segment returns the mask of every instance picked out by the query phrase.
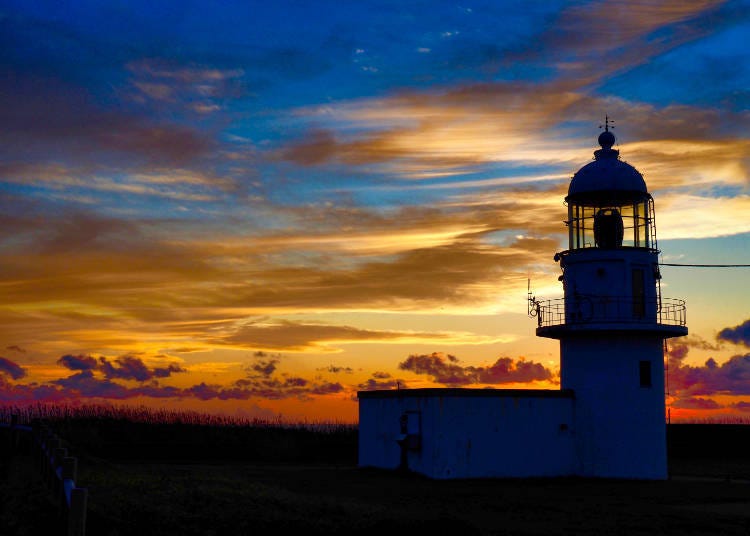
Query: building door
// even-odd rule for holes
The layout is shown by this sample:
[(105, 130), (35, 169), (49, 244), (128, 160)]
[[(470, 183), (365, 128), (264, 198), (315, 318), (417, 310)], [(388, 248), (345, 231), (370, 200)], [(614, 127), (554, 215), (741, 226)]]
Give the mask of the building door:
[(634, 268), (632, 271), (632, 285), (633, 307), (633, 316), (636, 318), (643, 318), (645, 315), (645, 272), (644, 268)]

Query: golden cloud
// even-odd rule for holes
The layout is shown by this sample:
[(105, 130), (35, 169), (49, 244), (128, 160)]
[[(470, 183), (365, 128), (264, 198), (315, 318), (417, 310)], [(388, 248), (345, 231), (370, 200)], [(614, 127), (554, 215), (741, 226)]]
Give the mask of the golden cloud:
[(661, 196), (658, 211), (659, 239), (693, 238), (706, 238), (750, 232), (750, 221), (747, 216), (750, 211), (750, 195), (741, 195), (733, 197), (702, 197), (686, 194)]
[(488, 344), (494, 342), (508, 342), (508, 337), (491, 337), (462, 332), (425, 332), (372, 330), (346, 326), (263, 319), (241, 323), (234, 329), (221, 338), (213, 339), (214, 344), (259, 350), (294, 352), (337, 352), (335, 345), (372, 342), (387, 343), (431, 343), (437, 341), (444, 344)]
[[(61, 345), (91, 351), (167, 348), (210, 348), (232, 326), (251, 315), (307, 311), (384, 309), (388, 310), (479, 309), (505, 290), (517, 287), (539, 255), (554, 250), (557, 241), (517, 230), (531, 225), (527, 218), (533, 213), (539, 231), (548, 228), (545, 202), (529, 206), (520, 195), (517, 202), (510, 199), (453, 201), (442, 208), (397, 211), (389, 218), (378, 212), (359, 209), (348, 213), (331, 207), (332, 220), (324, 230), (297, 226), (297, 233), (260, 235), (257, 239), (222, 235), (219, 227), (209, 232), (201, 221), (201, 235), (186, 225), (169, 233), (155, 221), (119, 220), (79, 211), (42, 218), (32, 215), (6, 219), (6, 228), (15, 230), (6, 238), (2, 252), (4, 300), (0, 307), (0, 334), (9, 340), (36, 341), (37, 350)], [(501, 246), (493, 242), (493, 232), (514, 229)], [(291, 337), (287, 347), (304, 346), (288, 328), (282, 333)], [(468, 336), (453, 334), (448, 339), (470, 344)], [(351, 231), (342, 234), (339, 224), (346, 220)], [(259, 338), (258, 344), (285, 344)], [(292, 215), (303, 219), (305, 211), (300, 209)], [(392, 339), (408, 340), (407, 334)], [(350, 332), (341, 335), (357, 340)]]

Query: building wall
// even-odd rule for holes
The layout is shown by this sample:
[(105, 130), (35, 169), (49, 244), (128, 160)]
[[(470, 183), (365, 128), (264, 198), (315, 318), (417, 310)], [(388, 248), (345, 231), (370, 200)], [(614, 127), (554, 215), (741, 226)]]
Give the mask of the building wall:
[(423, 400), (411, 397), (365, 398), (359, 398), (359, 426), (358, 455), (359, 465), (363, 467), (375, 467), (387, 469), (398, 469), (400, 461), (400, 448), (397, 442), (401, 434), (399, 421), (402, 415), (408, 410), (421, 411), (424, 405)]
[[(658, 335), (618, 333), (588, 333), (584, 336), (561, 339), (561, 388), (574, 390), (576, 395), (575, 421), (576, 437), (576, 473), (583, 476), (648, 479), (665, 479), (667, 474), (664, 390), (663, 339)], [(641, 361), (650, 363), (650, 386), (641, 385)]]
[[(418, 390), (402, 391), (402, 395), (377, 398), (360, 397), (359, 465), (393, 469), (399, 466), (402, 452), (397, 441), (402, 438), (401, 416), (408, 413), (413, 424), (415, 413), (420, 416), (421, 448), (407, 451), (408, 468), (433, 478), (560, 476), (573, 475), (575, 470), (573, 415), (573, 399), (570, 393), (551, 391), (534, 397), (530, 391), (493, 390), (495, 396), (489, 396), (490, 389), (472, 396), (472, 390), (450, 390), (446, 389), (420, 395)], [(440, 395), (439, 391), (452, 393)]]

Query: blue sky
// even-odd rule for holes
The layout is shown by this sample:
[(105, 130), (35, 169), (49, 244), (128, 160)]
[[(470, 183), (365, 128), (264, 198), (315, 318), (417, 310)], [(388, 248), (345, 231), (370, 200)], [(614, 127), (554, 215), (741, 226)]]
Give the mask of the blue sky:
[[(613, 119), (621, 157), (643, 173), (656, 202), (657, 234), (665, 263), (750, 263), (748, 215), (750, 70), (745, 63), (750, 14), (748, 1), (688, 2), (142, 2), (4, 2), (0, 7), (0, 207), (3, 304), (0, 308), (1, 377), (7, 398), (109, 398), (159, 404), (189, 404), (212, 411), (279, 412), (289, 416), (354, 417), (356, 390), (400, 381), (413, 386), (441, 384), (441, 377), (410, 369), (408, 355), (427, 356), (438, 364), (455, 354), (463, 367), (491, 367), (502, 358), (537, 363), (552, 372), (532, 379), (511, 374), (493, 386), (555, 386), (557, 347), (535, 337), (524, 303), (528, 278), (541, 296), (561, 295), (553, 253), (565, 248), (562, 203), (571, 174), (590, 160), (605, 113)], [(746, 272), (664, 268), (664, 295), (687, 299), (690, 336), (675, 346), (676, 365), (710, 375), (707, 358), (750, 376), (745, 338), (717, 338), (722, 329), (742, 326), (748, 318)], [(689, 384), (674, 396), (675, 409), (738, 413), (749, 393), (712, 378), (710, 393)]]

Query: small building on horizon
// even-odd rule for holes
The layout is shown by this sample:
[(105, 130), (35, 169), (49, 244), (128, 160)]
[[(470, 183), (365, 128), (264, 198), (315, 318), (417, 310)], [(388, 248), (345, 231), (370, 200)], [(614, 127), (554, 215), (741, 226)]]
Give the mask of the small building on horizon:
[(438, 479), (459, 478), (576, 476), (664, 480), (667, 476), (664, 382), (664, 340), (687, 335), (685, 301), (661, 297), (654, 203), (640, 172), (620, 158), (613, 135), (606, 122), (593, 161), (582, 167), (572, 178), (566, 198), (569, 248), (554, 255), (562, 270), (563, 299), (540, 301), (532, 298), (530, 312), (537, 320), (536, 335), (560, 340), (560, 390), (432, 388), (371, 391), (359, 391), (359, 466), (408, 470)]

